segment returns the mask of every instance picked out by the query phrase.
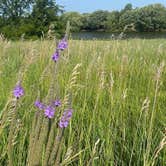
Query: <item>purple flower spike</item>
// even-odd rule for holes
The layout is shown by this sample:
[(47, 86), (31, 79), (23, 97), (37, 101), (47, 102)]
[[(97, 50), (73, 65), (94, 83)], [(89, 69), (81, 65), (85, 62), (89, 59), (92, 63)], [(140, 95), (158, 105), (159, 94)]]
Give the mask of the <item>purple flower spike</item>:
[(45, 116), (49, 118), (50, 119), (54, 117), (54, 115), (55, 111), (53, 107), (49, 106), (48, 105), (45, 109), (45, 113), (44, 111)]
[(13, 91), (13, 95), (18, 99), (22, 96), (24, 95), (24, 90), (20, 84), (19, 84), (17, 85), (16, 85)]
[(39, 110), (44, 110), (45, 109), (45, 105), (39, 101), (37, 101), (39, 100), (35, 101), (35, 105), (38, 109), (39, 107)]
[(59, 100), (55, 100), (53, 104), (55, 104), (53, 105), (57, 107), (61, 106), (61, 101)]
[(69, 109), (65, 111), (62, 116), (59, 123), (59, 127), (62, 128), (66, 128), (67, 127), (72, 116), (73, 110), (71, 109)]
[(57, 51), (53, 54), (52, 59), (54, 62), (57, 62), (60, 56), (59, 51)]
[(63, 51), (63, 50), (67, 48), (68, 44), (66, 39), (64, 38), (59, 42), (58, 47), (58, 49)]

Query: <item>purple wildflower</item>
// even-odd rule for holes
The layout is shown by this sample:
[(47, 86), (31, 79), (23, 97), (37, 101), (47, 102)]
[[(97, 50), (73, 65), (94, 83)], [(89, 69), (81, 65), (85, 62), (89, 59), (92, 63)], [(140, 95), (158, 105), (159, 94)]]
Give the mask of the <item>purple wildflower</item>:
[(38, 109), (39, 107), (39, 110), (44, 110), (45, 109), (45, 105), (39, 101), (37, 100), (35, 101), (35, 105)]
[(64, 37), (58, 44), (58, 49), (63, 51), (63, 50), (67, 48), (68, 44), (66, 39)]
[(61, 101), (59, 100), (55, 100), (53, 103), (53, 105), (57, 107), (61, 106)]
[(17, 85), (16, 85), (13, 91), (13, 95), (18, 99), (22, 96), (24, 95), (24, 90), (20, 84), (19, 84)]
[(54, 115), (55, 111), (53, 107), (49, 106), (48, 105), (45, 109), (45, 113), (44, 111), (45, 116), (49, 118), (50, 119), (54, 117)]
[(57, 51), (53, 54), (52, 59), (54, 62), (57, 62), (60, 56), (59, 51)]
[(62, 128), (66, 128), (67, 127), (72, 116), (72, 114), (73, 110), (71, 109), (69, 109), (65, 111), (62, 116), (59, 123), (59, 127)]

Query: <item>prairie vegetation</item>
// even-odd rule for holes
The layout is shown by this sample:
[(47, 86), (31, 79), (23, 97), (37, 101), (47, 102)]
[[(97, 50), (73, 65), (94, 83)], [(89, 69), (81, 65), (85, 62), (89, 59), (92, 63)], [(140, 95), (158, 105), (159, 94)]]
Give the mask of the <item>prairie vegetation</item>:
[[(10, 165), (14, 166), (31, 165), (90, 165), (103, 166), (101, 165), (146, 166), (157, 165), (163, 166), (166, 161), (166, 152), (165, 148), (166, 140), (166, 72), (165, 68), (166, 54), (166, 40), (149, 40), (131, 39), (133, 40), (91, 41), (85, 41), (69, 40), (69, 47), (61, 54), (57, 63), (52, 61), (51, 57), (55, 50), (56, 46), (55, 41), (21, 41), (13, 42), (5, 40), (0, 40), (0, 148), (0, 165)], [(43, 102), (49, 102), (50, 96), (59, 98), (62, 102), (62, 106), (55, 111), (55, 117), (51, 119), (46, 118), (43, 113), (34, 106), (34, 103), (37, 99)], [(58, 127), (58, 119), (65, 106), (69, 101), (74, 113), (68, 127), (63, 130)], [(17, 105), (12, 93), (13, 89), (20, 79), (25, 91), (24, 96), (17, 101)]]

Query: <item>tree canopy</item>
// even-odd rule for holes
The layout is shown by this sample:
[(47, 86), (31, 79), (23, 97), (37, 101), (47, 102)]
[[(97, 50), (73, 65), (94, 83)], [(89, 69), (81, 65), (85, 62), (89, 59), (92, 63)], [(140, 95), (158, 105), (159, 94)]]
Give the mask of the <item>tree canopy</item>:
[(19, 0), (0, 0), (0, 33), (3, 33), (6, 37), (13, 38), (20, 38), (24, 33), (26, 37), (34, 38), (33, 37), (37, 38), (48, 32), (50, 25), (55, 24), (54, 28), (57, 28), (58, 31), (62, 26), (60, 24), (59, 18), (59, 14), (63, 11), (61, 7), (57, 5), (55, 0), (23, 0), (25, 1)]
[(139, 8), (133, 8), (132, 4), (128, 4), (120, 11), (107, 11), (101, 10), (95, 11), (91, 13), (85, 13), (81, 14), (77, 12), (64, 12), (62, 7), (57, 4), (55, 0), (0, 0), (0, 33), (3, 33), (6, 37), (15, 39), (19, 38), (24, 34), (26, 38), (36, 38), (40, 37), (44, 34), (48, 34), (48, 31), (53, 30), (56, 35), (59, 36), (65, 28), (67, 22), (70, 21), (71, 29), (72, 32), (87, 31), (104, 31), (119, 32), (130, 31), (145, 32), (166, 31), (166, 7), (161, 4), (154, 4)]
[(4, 18), (10, 18), (12, 20), (16, 18), (20, 17), (24, 15), (29, 11), (27, 10), (31, 8), (29, 7), (33, 4), (34, 0), (23, 0), (25, 1), (21, 0), (0, 0), (0, 15)]
[[(132, 4), (128, 4), (120, 11), (110, 11), (112, 12), (99, 10), (92, 13), (79, 14), (79, 24), (75, 24), (75, 29), (73, 26), (73, 31), (77, 28), (77, 29), (91, 31), (102, 31), (100, 30), (107, 31), (116, 32), (116, 31), (120, 32), (125, 30), (126, 31), (150, 32), (161, 31), (165, 31), (166, 29), (166, 7), (161, 4), (156, 4), (150, 5), (140, 8), (134, 8), (133, 9)], [(69, 13), (64, 13), (64, 15), (70, 15), (70, 20), (72, 20), (72, 15), (69, 14), (72, 12), (67, 12)]]

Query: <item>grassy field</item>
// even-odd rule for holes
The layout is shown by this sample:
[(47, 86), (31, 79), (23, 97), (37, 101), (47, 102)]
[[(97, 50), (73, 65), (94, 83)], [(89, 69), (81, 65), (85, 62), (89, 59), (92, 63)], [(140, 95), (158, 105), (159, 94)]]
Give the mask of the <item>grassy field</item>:
[[(20, 41), (16, 42), (4, 41), (0, 41), (0, 166), (22, 166), (26, 165), (35, 166), (40, 165), (44, 166), (49, 165), (69, 165), (82, 166), (86, 165), (105, 166), (164, 166), (166, 161), (166, 68), (164, 64), (166, 61), (166, 39), (147, 40), (133, 39), (132, 40), (98, 41), (78, 41), (70, 40), (68, 49), (63, 52), (59, 60), (56, 64), (52, 61), (51, 57), (55, 50), (56, 46), (54, 41)], [(63, 104), (56, 113), (55, 118), (50, 120), (44, 117), (43, 112), (36, 109), (34, 105), (35, 100), (38, 99), (43, 102), (48, 103), (54, 98), (60, 98)], [(68, 127), (62, 131), (57, 125), (59, 114), (67, 107), (72, 107), (74, 111), (71, 121)], [(18, 81), (22, 81), (22, 85), (25, 90), (25, 95), (18, 102), (13, 98), (12, 91)]]

